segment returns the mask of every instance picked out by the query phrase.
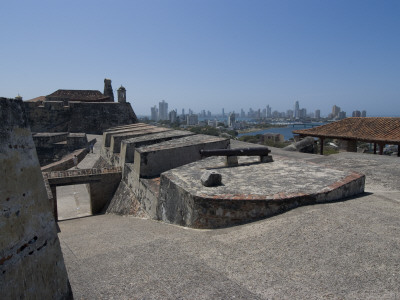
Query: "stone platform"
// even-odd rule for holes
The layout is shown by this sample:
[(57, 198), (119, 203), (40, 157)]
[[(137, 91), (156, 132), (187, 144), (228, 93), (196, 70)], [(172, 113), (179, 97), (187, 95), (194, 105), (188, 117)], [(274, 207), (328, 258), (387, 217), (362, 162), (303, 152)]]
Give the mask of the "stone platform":
[[(165, 172), (161, 175), (158, 208), (159, 219), (166, 222), (194, 228), (213, 228), (229, 226), (248, 222), (278, 214), (299, 206), (339, 200), (364, 192), (365, 176), (356, 172), (333, 169), (302, 161), (278, 158), (273, 163), (259, 163), (253, 158), (240, 158), (238, 167), (225, 167), (223, 158), (210, 158)], [(206, 170), (214, 171), (222, 175), (222, 185), (214, 187), (206, 187), (202, 185), (200, 178)]]
[[(341, 200), (364, 192), (365, 175), (349, 171), (345, 171), (279, 156), (260, 160), (260, 156), (241, 156), (244, 152), (233, 157), (228, 155), (233, 149), (254, 146), (254, 144), (241, 145), (236, 142), (224, 138), (168, 129), (138, 123), (130, 125), (113, 128), (103, 134), (103, 145), (100, 158), (111, 166), (122, 168), (122, 179), (115, 194), (105, 210), (108, 213), (137, 216), (193, 228), (220, 228), (250, 222), (272, 216), (303, 205)], [(215, 187), (204, 187), (200, 179), (206, 169), (222, 174), (222, 184)], [(218, 155), (226, 155), (204, 159), (204, 151)], [(246, 151), (247, 155), (255, 155), (256, 151)], [(235, 164), (230, 163), (228, 156), (235, 159)]]

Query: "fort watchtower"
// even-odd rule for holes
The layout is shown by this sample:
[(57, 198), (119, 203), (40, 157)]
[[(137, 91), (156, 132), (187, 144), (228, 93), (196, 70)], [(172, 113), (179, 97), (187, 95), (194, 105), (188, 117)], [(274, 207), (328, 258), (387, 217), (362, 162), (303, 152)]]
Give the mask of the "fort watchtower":
[(121, 103), (125, 103), (126, 101), (126, 90), (121, 84), (121, 86), (118, 90), (118, 102)]

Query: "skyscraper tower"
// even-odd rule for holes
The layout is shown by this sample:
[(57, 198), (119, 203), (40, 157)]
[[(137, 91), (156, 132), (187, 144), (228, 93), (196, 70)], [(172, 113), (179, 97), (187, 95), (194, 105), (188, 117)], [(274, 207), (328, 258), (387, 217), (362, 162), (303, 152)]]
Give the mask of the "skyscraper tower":
[(228, 126), (230, 127), (234, 127), (234, 124), (236, 120), (235, 112), (231, 112), (229, 115), (228, 120)]
[(332, 118), (340, 117), (339, 116), (339, 114), (341, 110), (340, 107), (339, 107), (335, 105), (332, 107)]
[(159, 102), (159, 120), (168, 120), (168, 103), (163, 100), (161, 101), (163, 102)]
[(268, 104), (267, 107), (267, 118), (271, 118), (272, 116), (272, 110), (270, 106)]
[(158, 121), (158, 110), (156, 106), (156, 105), (153, 107), (151, 107), (151, 120), (156, 121)]
[(104, 79), (104, 93), (102, 93), (106, 96), (109, 96), (112, 101), (114, 102), (114, 96), (112, 87), (111, 83), (111, 79)]
[(295, 118), (299, 118), (300, 117), (299, 114), (299, 109), (300, 111), (299, 106), (299, 101), (297, 101), (295, 102), (294, 111), (294, 116)]

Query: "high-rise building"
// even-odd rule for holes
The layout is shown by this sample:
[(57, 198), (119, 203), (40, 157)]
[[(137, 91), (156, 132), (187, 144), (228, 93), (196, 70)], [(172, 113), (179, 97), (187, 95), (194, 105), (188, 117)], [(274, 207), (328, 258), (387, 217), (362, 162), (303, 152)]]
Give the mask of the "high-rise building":
[(234, 124), (236, 120), (235, 116), (235, 112), (231, 112), (229, 115), (228, 122), (228, 126), (230, 127), (234, 127)]
[(300, 114), (299, 101), (296, 101), (294, 107), (294, 116), (296, 119), (301, 117), (298, 115)]
[(163, 102), (159, 102), (159, 120), (168, 120), (168, 103), (163, 100), (161, 101)]
[(266, 108), (264, 108), (261, 113), (261, 117), (264, 118), (266, 118), (267, 113), (266, 112)]
[(320, 119), (320, 110), (318, 109), (316, 110), (315, 111), (315, 117), (316, 119)]
[(241, 112), (240, 116), (241, 118), (245, 118), (245, 111), (242, 109), (241, 108)]
[(222, 117), (225, 117), (224, 107), (223, 109), (222, 107)]
[(298, 117), (298, 118), (302, 119), (307, 117), (307, 110), (304, 108), (300, 109), (299, 108)]
[(286, 117), (292, 119), (294, 114), (293, 110), (289, 110), (291, 109), (287, 110), (286, 115)]
[(158, 121), (158, 110), (156, 106), (152, 107), (151, 108), (151, 120), (154, 121)]
[(352, 112), (352, 117), (361, 117), (361, 112), (358, 110), (356, 110)]
[(363, 110), (361, 113), (361, 117), (366, 117), (367, 113), (366, 114), (366, 110)]
[(175, 110), (173, 110), (169, 112), (169, 121), (172, 123), (176, 122), (177, 118), (177, 111)]
[(338, 115), (338, 118), (341, 119), (345, 119), (346, 117), (346, 112), (344, 111), (340, 111)]
[(271, 114), (272, 109), (268, 104), (267, 106), (267, 118), (271, 118), (272, 116), (272, 112)]
[(332, 118), (336, 118), (339, 117), (339, 114), (341, 110), (340, 107), (339, 107), (335, 105), (332, 107), (332, 111), (331, 115), (332, 113)]
[(198, 123), (198, 115), (193, 114), (189, 114), (188, 116), (187, 114), (187, 125), (197, 125)]

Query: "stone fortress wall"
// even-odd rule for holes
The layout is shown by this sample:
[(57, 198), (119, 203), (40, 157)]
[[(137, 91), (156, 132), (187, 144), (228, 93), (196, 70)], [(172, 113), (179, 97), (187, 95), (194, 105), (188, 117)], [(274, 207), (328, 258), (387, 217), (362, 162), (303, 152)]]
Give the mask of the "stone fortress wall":
[(44, 97), (40, 97), (30, 100), (24, 102), (24, 106), (32, 132), (62, 132), (96, 134), (101, 134), (108, 128), (121, 125), (136, 123), (137, 119), (130, 103), (126, 101), (126, 89), (121, 86), (118, 90), (118, 102), (114, 102), (113, 92), (110, 79), (104, 79), (104, 94), (97, 90), (58, 90), (51, 94)]
[(0, 299), (72, 299), (72, 293), (70, 287), (57, 233), (56, 224), (52, 212), (36, 153), (35, 147), (21, 100), (0, 98), (0, 233)]
[(130, 103), (108, 102), (70, 102), (65, 107), (64, 102), (54, 101), (46, 101), (42, 103), (38, 102), (25, 102), (23, 103), (32, 132), (82, 132), (90, 134), (102, 134), (106, 129), (111, 127), (125, 124), (129, 124), (137, 122), (137, 118)]

